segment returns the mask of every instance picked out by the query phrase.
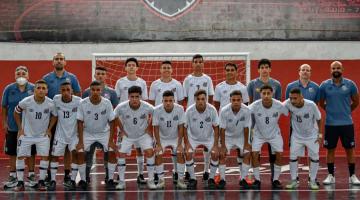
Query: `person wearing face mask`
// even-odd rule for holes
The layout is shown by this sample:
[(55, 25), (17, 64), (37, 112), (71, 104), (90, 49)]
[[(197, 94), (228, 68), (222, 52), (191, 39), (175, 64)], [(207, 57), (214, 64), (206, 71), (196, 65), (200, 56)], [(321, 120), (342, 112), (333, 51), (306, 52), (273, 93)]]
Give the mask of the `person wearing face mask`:
[[(16, 82), (7, 85), (3, 92), (2, 101), (2, 113), (3, 127), (5, 134), (5, 152), (10, 158), (10, 171), (8, 181), (4, 185), (4, 189), (15, 187), (17, 183), (16, 172), (17, 141), (17, 136), (18, 128), (15, 121), (13, 114), (15, 108), (22, 99), (33, 94), (34, 86), (33, 84), (28, 82), (29, 76), (27, 67), (23, 66), (18, 66), (15, 70), (15, 78)], [(28, 161), (29, 171), (29, 178), (28, 176), (30, 186), (35, 186), (36, 182), (35, 181), (34, 164), (36, 149), (33, 147), (31, 152), (32, 156)]]
[(324, 147), (327, 148), (327, 157), (328, 177), (322, 182), (325, 185), (335, 184), (334, 165), (335, 152), (338, 141), (340, 139), (345, 150), (348, 162), (349, 176), (349, 184), (354, 185), (360, 185), (360, 182), (355, 174), (355, 154), (354, 150), (355, 146), (354, 130), (354, 126), (351, 114), (357, 107), (359, 104), (359, 98), (358, 89), (356, 85), (353, 81), (342, 76), (344, 69), (342, 63), (338, 61), (333, 61), (330, 66), (331, 78), (322, 82), (320, 86), (320, 99), (319, 104), (321, 108), (325, 110), (326, 114), (325, 128)]

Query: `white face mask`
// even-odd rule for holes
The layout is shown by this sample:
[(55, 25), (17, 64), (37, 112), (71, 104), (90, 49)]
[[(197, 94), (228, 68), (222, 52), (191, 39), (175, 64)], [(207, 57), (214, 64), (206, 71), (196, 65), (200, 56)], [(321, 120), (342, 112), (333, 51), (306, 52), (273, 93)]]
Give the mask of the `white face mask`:
[(25, 85), (28, 81), (26, 78), (22, 77), (18, 77), (16, 80), (17, 84), (23, 86), (21, 85)]

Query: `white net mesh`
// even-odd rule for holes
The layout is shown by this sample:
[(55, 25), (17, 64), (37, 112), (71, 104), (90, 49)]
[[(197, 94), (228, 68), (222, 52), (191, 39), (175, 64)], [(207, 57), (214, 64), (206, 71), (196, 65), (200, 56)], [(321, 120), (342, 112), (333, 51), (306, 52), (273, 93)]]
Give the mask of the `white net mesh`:
[[(162, 61), (167, 60), (172, 61), (173, 73), (173, 78), (181, 82), (183, 81), (186, 76), (192, 72), (192, 56), (195, 55), (191, 53), (175, 54), (134, 54), (94, 53), (92, 63), (92, 76), (94, 73), (95, 67), (99, 66), (107, 68), (108, 74), (106, 82), (107, 85), (114, 87), (119, 78), (126, 76), (126, 73), (124, 67), (125, 60), (130, 57), (134, 57), (138, 59), (140, 66), (137, 75), (147, 82), (147, 86), (150, 87), (151, 83), (160, 77), (160, 66)], [(239, 74), (237, 79), (246, 85), (250, 80), (250, 62), (249, 53), (201, 53), (204, 58), (204, 72), (212, 78), (214, 86), (220, 82), (225, 80), (225, 72), (224, 67), (226, 63), (231, 62), (237, 64)]]

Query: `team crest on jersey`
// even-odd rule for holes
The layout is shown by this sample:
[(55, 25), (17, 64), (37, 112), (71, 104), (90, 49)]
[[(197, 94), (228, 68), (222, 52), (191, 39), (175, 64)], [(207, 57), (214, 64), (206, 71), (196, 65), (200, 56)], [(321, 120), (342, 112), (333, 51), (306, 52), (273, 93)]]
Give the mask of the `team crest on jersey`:
[(77, 112), (77, 107), (74, 107), (72, 110), (72, 112)]
[(126, 115), (125, 118), (128, 119), (131, 117), (128, 115)]
[(33, 109), (29, 109), (29, 112), (33, 112), (34, 110)]
[(273, 115), (274, 119), (276, 117), (278, 117), (278, 112), (275, 112)]
[(207, 87), (207, 82), (204, 82), (203, 85), (203, 87)]
[(128, 87), (124, 87), (123, 90), (128, 90)]
[(171, 90), (175, 93), (176, 92), (176, 88), (174, 88)]
[(208, 117), (204, 120), (207, 122), (211, 122), (211, 117)]
[(110, 99), (110, 94), (109, 93), (105, 93), (104, 96), (106, 99)]
[(105, 115), (107, 111), (106, 112), (106, 108), (105, 110), (101, 111), (101, 115)]
[(192, 83), (190, 83), (190, 87), (193, 87), (195, 85)]
[(314, 92), (314, 89), (311, 87), (308, 89), (310, 93)]
[(49, 109), (45, 109), (44, 112), (46, 114), (50, 113), (49, 112)]
[(71, 81), (70, 78), (66, 78), (66, 82), (70, 82)]
[(193, 122), (197, 121), (197, 118), (193, 118), (192, 120)]
[(229, 91), (226, 90), (224, 90), (223, 93), (225, 94)]
[(61, 107), (57, 107), (57, 110), (61, 110)]
[(87, 111), (87, 114), (91, 114), (91, 111)]
[(146, 114), (144, 114), (140, 116), (140, 119), (145, 119), (146, 118)]
[(157, 91), (160, 93), (161, 92), (161, 88), (160, 87)]
[(162, 117), (160, 117), (160, 121), (164, 121), (164, 118)]
[(305, 119), (308, 119), (310, 117), (309, 113), (306, 113), (304, 116)]
[(348, 90), (347, 86), (345, 85), (344, 85), (340, 88), (344, 91)]
[(177, 114), (176, 116), (174, 116), (173, 120), (175, 121), (179, 120), (179, 118)]
[(228, 120), (229, 124), (230, 123), (234, 121), (231, 119)]
[(261, 113), (257, 113), (257, 116), (260, 117), (263, 115)]
[(240, 121), (245, 121), (245, 117), (243, 115), (240, 119)]
[(31, 94), (32, 96), (33, 92), (32, 90), (28, 90), (27, 92), (30, 96)]
[(260, 88), (256, 88), (255, 90), (258, 94), (260, 92)]

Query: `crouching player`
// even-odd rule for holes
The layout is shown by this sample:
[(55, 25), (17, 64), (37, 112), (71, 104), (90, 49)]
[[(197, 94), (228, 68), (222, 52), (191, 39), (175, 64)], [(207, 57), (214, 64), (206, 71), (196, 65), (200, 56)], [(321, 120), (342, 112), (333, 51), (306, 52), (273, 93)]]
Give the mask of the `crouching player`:
[(244, 157), (241, 174), (243, 178), (241, 179), (239, 183), (242, 188), (247, 189), (248, 185), (245, 179), (247, 175), (250, 168), (251, 147), (249, 143), (249, 127), (251, 124), (251, 113), (249, 109), (246, 105), (242, 103), (242, 94), (239, 90), (235, 90), (230, 93), (230, 103), (223, 107), (220, 111), (220, 151), (219, 170), (221, 179), (219, 183), (219, 188), (222, 189), (226, 186), (225, 176), (226, 162), (226, 157), (227, 153), (229, 153), (231, 149), (240, 149), (243, 153)]
[(305, 147), (308, 149), (308, 153), (310, 158), (310, 169), (309, 174), (310, 180), (309, 185), (310, 189), (316, 190), (320, 188), (316, 182), (316, 177), (319, 166), (319, 146), (321, 142), (322, 136), (320, 132), (318, 127), (322, 127), (322, 123), (321, 114), (316, 104), (309, 100), (304, 99), (299, 88), (293, 88), (290, 92), (289, 98), (284, 103), (286, 107), (291, 113), (291, 122), (292, 130), (290, 150), (290, 162), (291, 182), (285, 187), (288, 189), (296, 189), (298, 186), (297, 178), (298, 166), (298, 162), (297, 158), (302, 155), (302, 153)]

